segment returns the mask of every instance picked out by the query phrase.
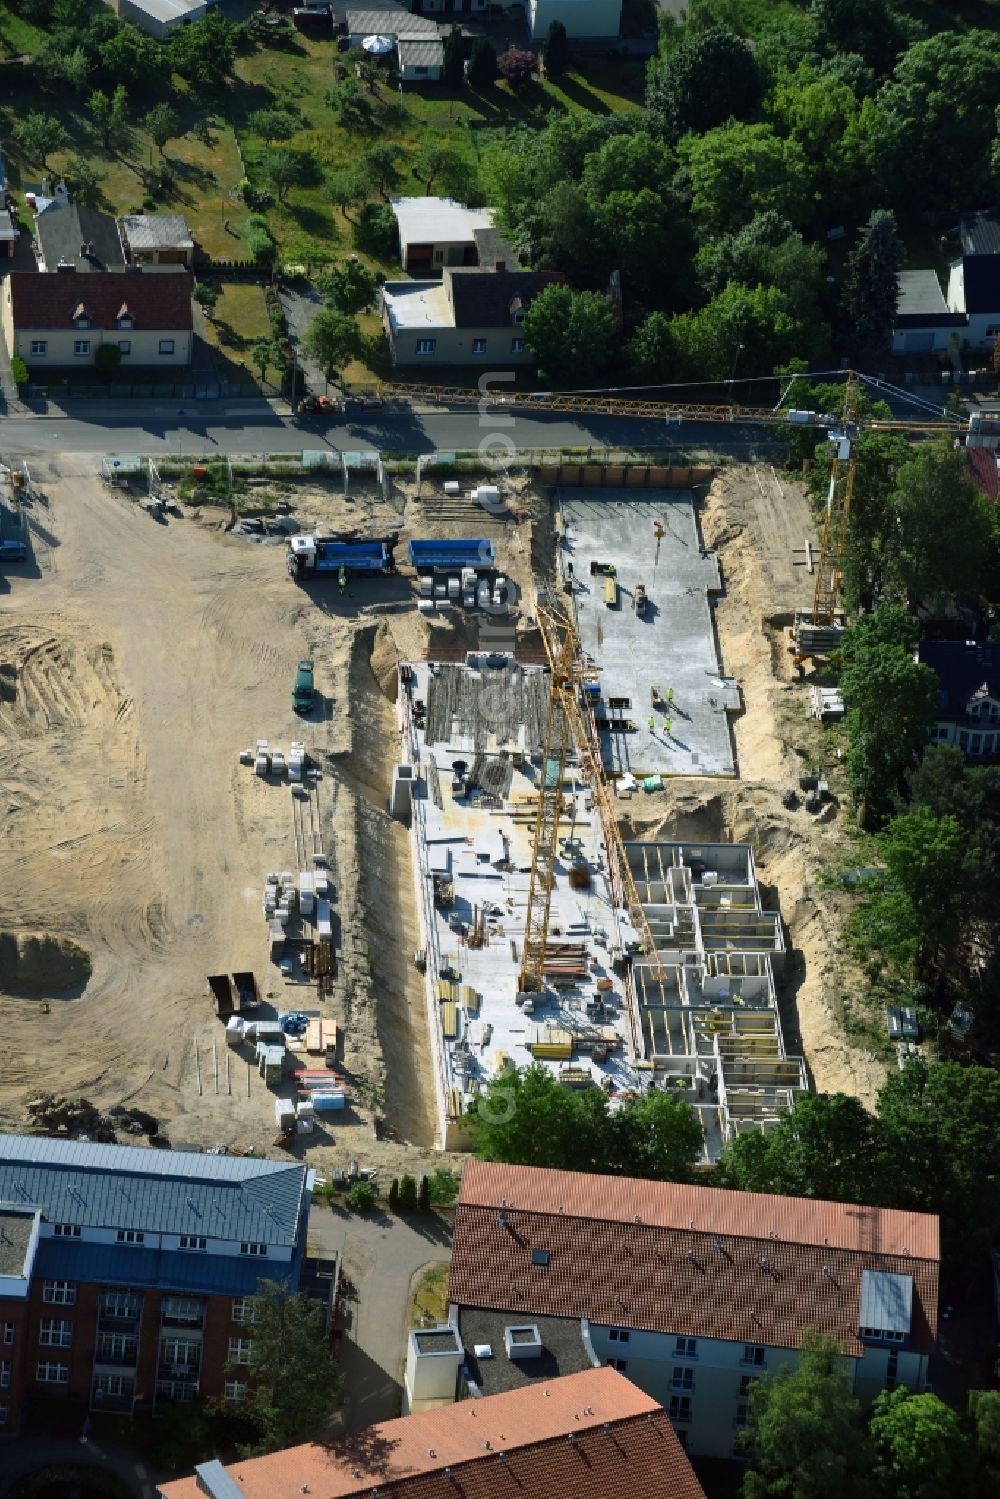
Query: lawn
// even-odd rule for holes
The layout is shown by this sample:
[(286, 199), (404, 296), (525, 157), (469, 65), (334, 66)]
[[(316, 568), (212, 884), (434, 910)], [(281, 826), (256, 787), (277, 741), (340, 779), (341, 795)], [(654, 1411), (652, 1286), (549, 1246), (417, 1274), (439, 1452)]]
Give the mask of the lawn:
[(408, 1311), (408, 1327), (442, 1324), (447, 1319), (447, 1295), (448, 1265), (432, 1265), (423, 1271), (417, 1282), (410, 1300)]
[(242, 366), (242, 371), (229, 371), (229, 378), (258, 380), (259, 372), (250, 359), (250, 351), (253, 341), (259, 337), (270, 337), (271, 331), (262, 287), (256, 284), (225, 283), (221, 286), (213, 317), (205, 320), (205, 338), (232, 365)]

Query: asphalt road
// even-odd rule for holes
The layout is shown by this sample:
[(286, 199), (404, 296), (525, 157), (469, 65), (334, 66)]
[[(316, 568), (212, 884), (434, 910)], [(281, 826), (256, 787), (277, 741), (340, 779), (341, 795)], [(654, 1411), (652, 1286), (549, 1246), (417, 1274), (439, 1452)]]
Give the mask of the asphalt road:
[(656, 421), (601, 417), (571, 420), (559, 414), (512, 417), (503, 413), (421, 411), (397, 408), (369, 413), (363, 420), (334, 424), (307, 419), (294, 421), (261, 402), (164, 404), (134, 401), (117, 403), (87, 402), (44, 416), (15, 413), (0, 419), (0, 456), (14, 456), (111, 453), (162, 456), (173, 454), (288, 452), (324, 448), (412, 453), (486, 448), (500, 458), (511, 448), (616, 447), (696, 450), (710, 448), (744, 457), (776, 441), (767, 429), (739, 424), (689, 423), (668, 426)]

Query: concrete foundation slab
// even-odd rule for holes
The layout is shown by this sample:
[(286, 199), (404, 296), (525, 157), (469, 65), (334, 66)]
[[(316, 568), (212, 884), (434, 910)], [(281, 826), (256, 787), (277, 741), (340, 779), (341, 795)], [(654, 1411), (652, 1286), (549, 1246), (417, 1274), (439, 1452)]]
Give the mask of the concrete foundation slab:
[[(729, 714), (741, 708), (738, 685), (722, 675), (710, 600), (723, 588), (717, 558), (703, 549), (691, 491), (624, 490), (597, 494), (591, 489), (563, 489), (558, 496), (563, 528), (559, 560), (563, 577), (570, 580), (581, 642), (597, 668), (601, 694), (597, 710), (606, 765), (613, 774), (733, 776), (736, 770)], [(592, 570), (592, 564), (613, 565), (618, 589), (611, 603), (606, 572)], [(637, 585), (644, 586), (648, 600), (642, 613), (635, 608)]]

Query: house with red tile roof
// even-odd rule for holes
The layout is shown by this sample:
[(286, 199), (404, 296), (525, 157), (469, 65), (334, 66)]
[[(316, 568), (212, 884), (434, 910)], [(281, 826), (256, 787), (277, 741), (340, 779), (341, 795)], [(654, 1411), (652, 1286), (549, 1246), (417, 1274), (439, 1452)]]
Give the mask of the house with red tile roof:
[(393, 1420), (323, 1443), (308, 1444), (226, 1466), (217, 1460), (198, 1465), (194, 1476), (160, 1486), (161, 1499), (296, 1499), (305, 1492), (327, 1499), (379, 1495), (381, 1499), (548, 1499), (585, 1494), (597, 1499), (704, 1499), (704, 1493), (661, 1407), (622, 1376), (607, 1368), (593, 1368), (563, 1379)]
[(169, 276), (95, 269), (84, 275), (70, 269), (43, 274), (13, 271), (6, 279), (0, 309), (8, 354), (21, 357), (34, 376), (50, 367), (93, 367), (100, 347), (109, 345), (118, 349), (121, 367), (147, 369), (185, 365), (191, 362), (193, 338), (192, 279), (185, 271)]
[[(450, 1323), (461, 1341), (464, 1358), (458, 1381), (459, 1394), (532, 1387), (541, 1377), (609, 1364), (665, 1407), (683, 1444), (694, 1454), (729, 1458), (745, 1423), (752, 1380), (796, 1362), (804, 1338), (814, 1329), (837, 1340), (854, 1391), (864, 1403), (896, 1384), (923, 1390), (936, 1337), (939, 1275), (939, 1224), (933, 1215), (687, 1185), (555, 1171), (472, 1160), (466, 1165), (457, 1209), (448, 1289)], [(533, 1357), (519, 1357), (511, 1332), (524, 1338), (535, 1329)]]

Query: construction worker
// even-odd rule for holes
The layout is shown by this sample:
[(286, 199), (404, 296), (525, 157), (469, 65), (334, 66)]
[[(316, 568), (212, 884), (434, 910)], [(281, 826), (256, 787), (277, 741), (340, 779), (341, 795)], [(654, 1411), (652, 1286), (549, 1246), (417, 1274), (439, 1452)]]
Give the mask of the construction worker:
[(664, 731), (667, 738), (671, 737), (672, 727), (672, 720), (668, 719), (665, 719), (664, 724)]
[(669, 687), (667, 694), (667, 701), (668, 705), (672, 705), (674, 697), (674, 689)]
[(648, 721), (648, 729), (650, 734), (654, 734), (655, 730), (655, 719), (653, 715), (650, 715)]
[(347, 578), (345, 566), (341, 566), (338, 575), (338, 586), (339, 592), (342, 596), (346, 589)]

